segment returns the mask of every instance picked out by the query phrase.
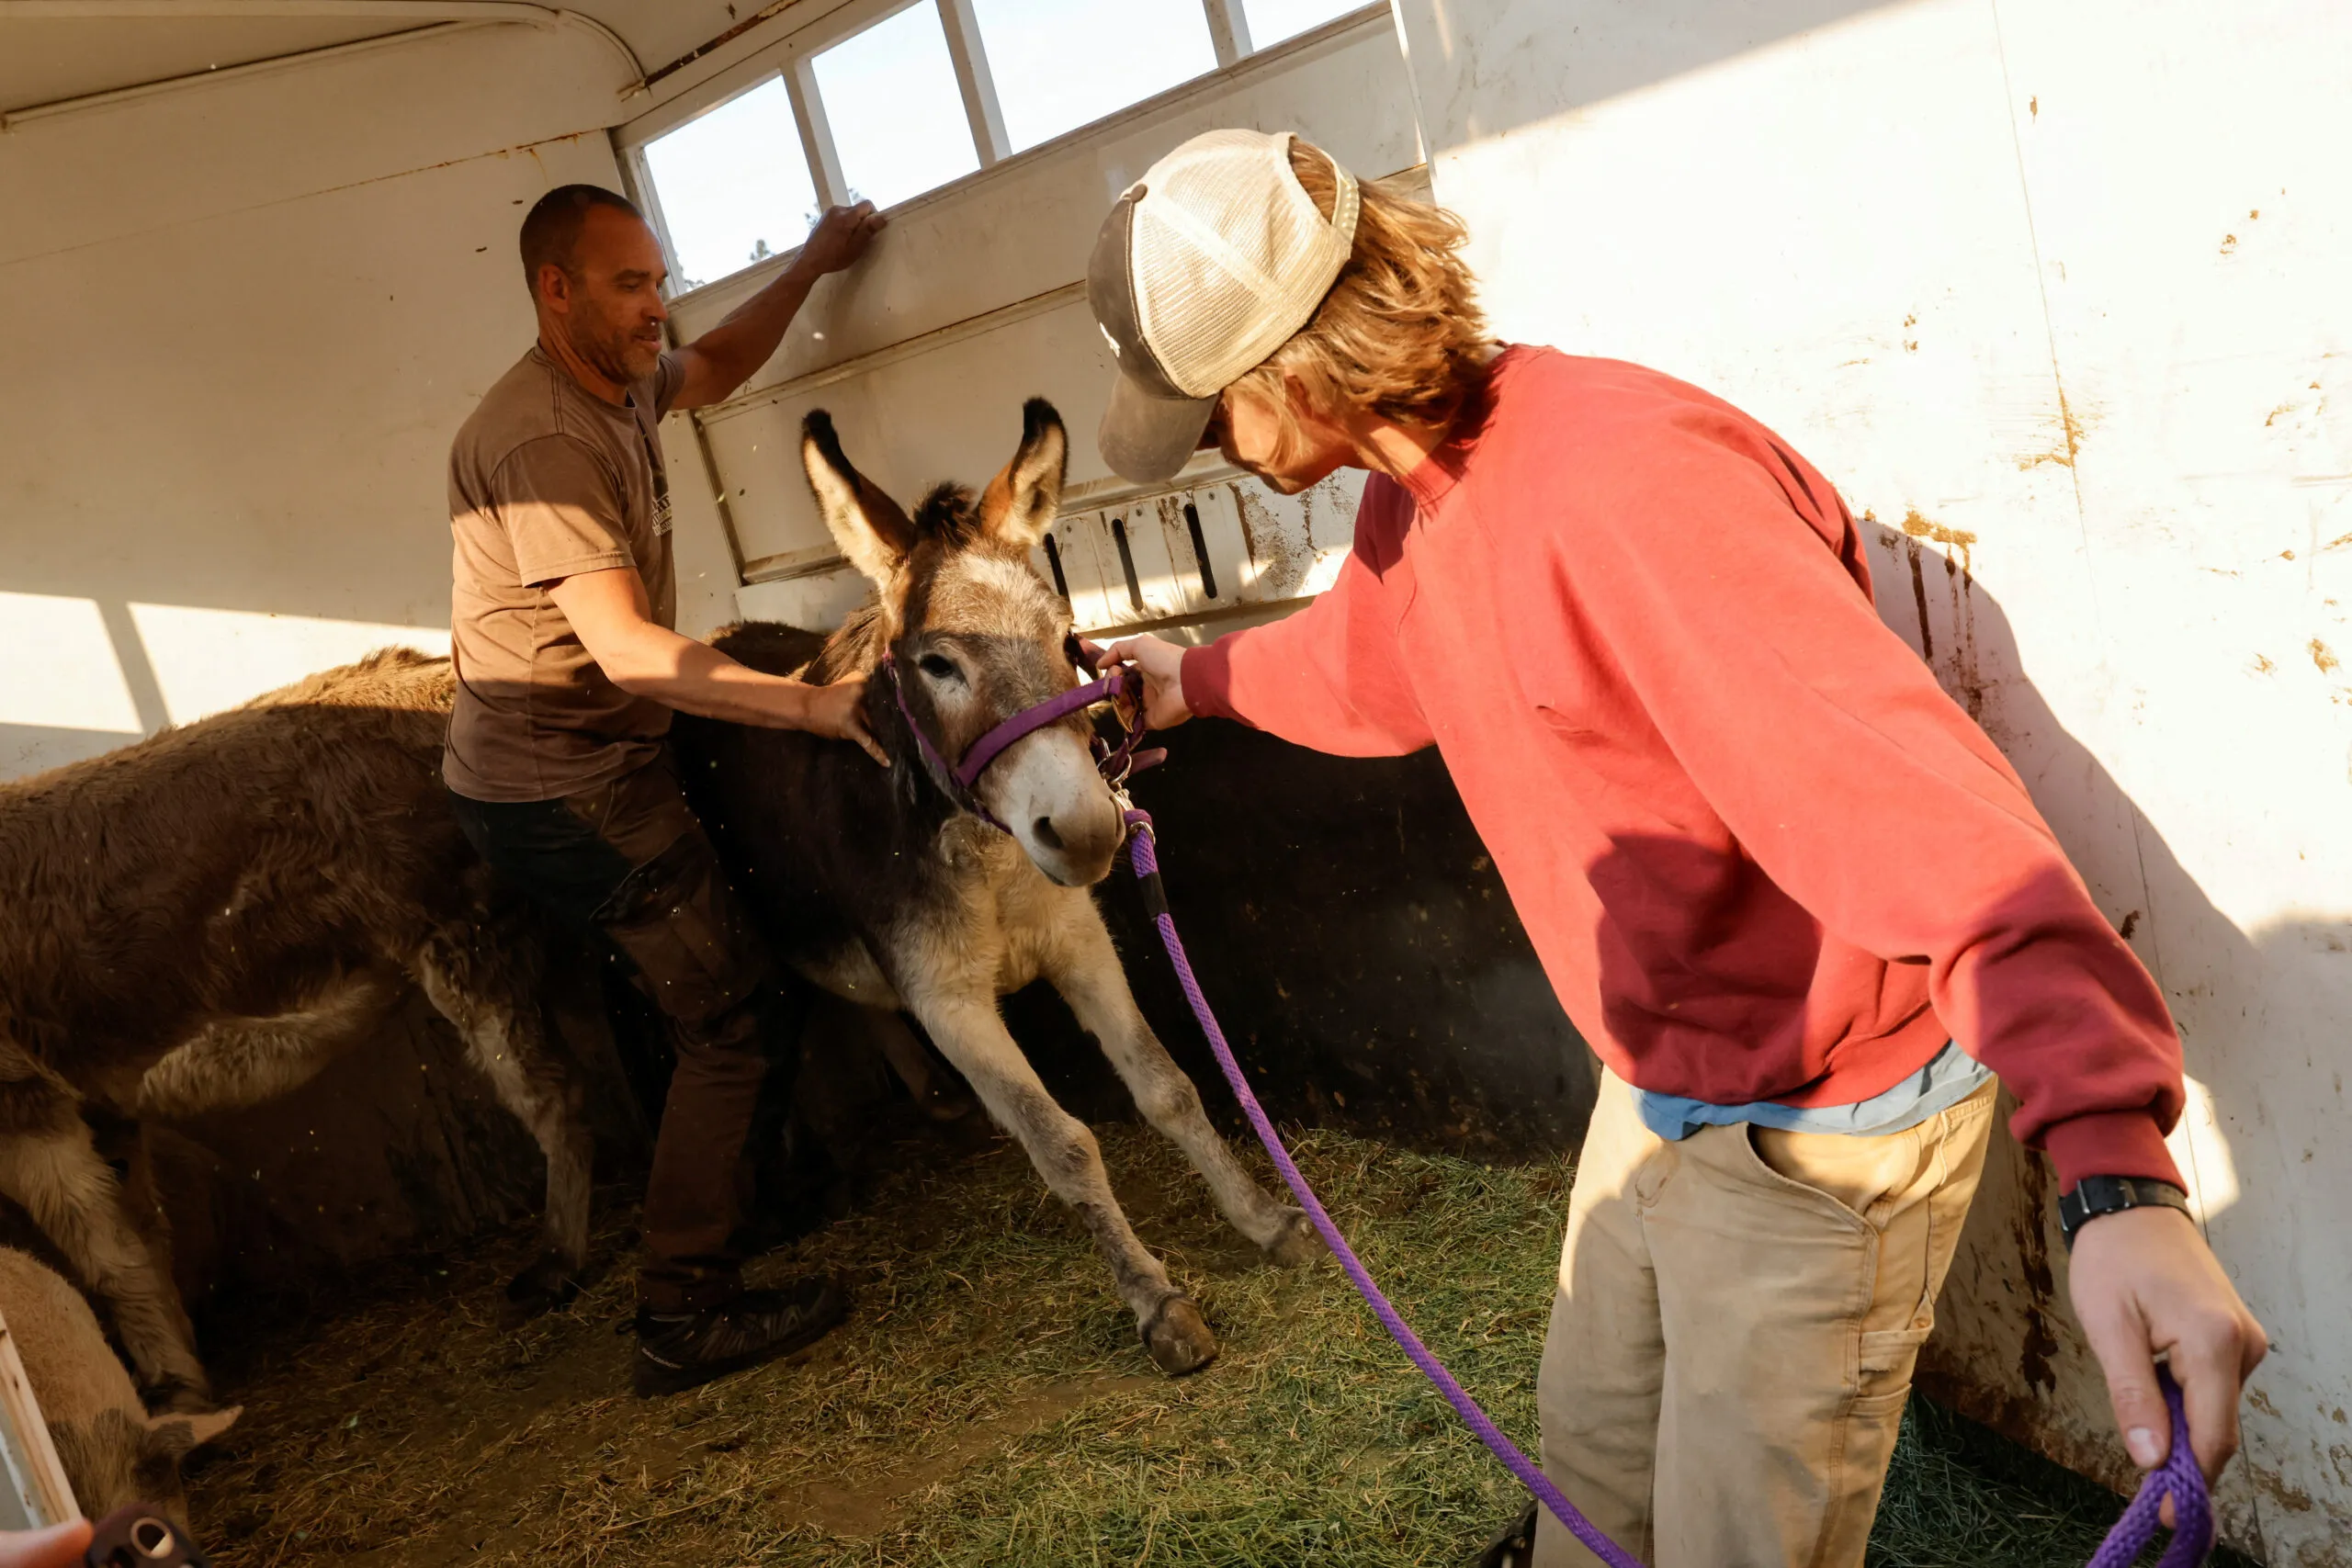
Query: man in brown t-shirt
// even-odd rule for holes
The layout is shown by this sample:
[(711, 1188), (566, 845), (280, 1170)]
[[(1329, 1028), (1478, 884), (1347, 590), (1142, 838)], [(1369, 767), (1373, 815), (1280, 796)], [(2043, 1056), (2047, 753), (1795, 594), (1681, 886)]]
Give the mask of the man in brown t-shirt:
[(751, 1187), (749, 1143), (769, 1066), (762, 1039), (795, 1040), (806, 1002), (800, 983), (770, 965), (681, 789), (665, 741), (673, 710), (843, 738), (882, 756), (863, 727), (861, 679), (820, 687), (753, 671), (675, 631), (670, 500), (656, 425), (665, 412), (724, 400), (770, 357), (818, 276), (854, 263), (882, 222), (867, 204), (828, 211), (789, 267), (716, 327), (682, 349), (664, 352), (663, 256), (651, 231), (627, 199), (597, 186), (568, 185), (541, 198), (524, 221), (520, 246), (537, 315), (537, 344), (488, 391), (453, 444), (449, 483), (454, 539), (453, 646), (458, 682), (443, 767), (459, 824), (493, 870), (574, 927), (601, 929), (632, 962), (639, 983), (662, 1010), (677, 1054), (645, 1201), (635, 1383), (640, 1395), (678, 1391), (807, 1345), (841, 1320), (843, 1298), (831, 1282), (812, 1278), (778, 1291), (745, 1291), (737, 1240)]

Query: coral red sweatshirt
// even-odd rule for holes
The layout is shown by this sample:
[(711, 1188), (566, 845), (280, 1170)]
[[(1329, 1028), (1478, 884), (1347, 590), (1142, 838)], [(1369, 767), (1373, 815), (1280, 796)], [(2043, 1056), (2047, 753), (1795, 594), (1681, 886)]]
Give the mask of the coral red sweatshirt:
[(1758, 423), (1698, 389), (1629, 364), (1514, 346), (1496, 361), (1476, 429), (1440, 449), (1402, 485), (1376, 474), (1365, 484), (1351, 553), (1334, 587), (1296, 615), (1187, 651), (1182, 673), (1188, 704), (1329, 752), (1370, 757), (1438, 746), (1567, 1013), (1611, 1069), (1637, 1088), (1719, 1104), (1846, 1105), (1886, 1091), (1954, 1040), (2018, 1095), (2016, 1135), (2052, 1155), (2066, 1185), (2092, 1173), (2180, 1179), (2163, 1141), (2183, 1105), (2180, 1049), (2158, 988), (2093, 902), (2005, 758), (1873, 610), (1862, 538), (1831, 485)]

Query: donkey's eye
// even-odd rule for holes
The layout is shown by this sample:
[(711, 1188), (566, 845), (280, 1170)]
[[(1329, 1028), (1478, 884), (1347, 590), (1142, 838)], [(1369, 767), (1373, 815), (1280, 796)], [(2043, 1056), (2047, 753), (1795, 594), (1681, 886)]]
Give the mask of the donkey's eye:
[(926, 675), (940, 681), (963, 681), (962, 671), (953, 661), (936, 653), (930, 653), (920, 656), (919, 666)]

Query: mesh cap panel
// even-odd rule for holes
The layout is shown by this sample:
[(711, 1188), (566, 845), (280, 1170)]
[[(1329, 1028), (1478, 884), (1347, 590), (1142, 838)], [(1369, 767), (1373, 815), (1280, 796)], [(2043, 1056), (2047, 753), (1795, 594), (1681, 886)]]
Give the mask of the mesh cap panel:
[(1232, 130), (1205, 133), (1182, 144), (1147, 171), (1132, 217), (1131, 273), (1140, 333), (1174, 386), (1192, 397), (1212, 397), (1266, 358), (1310, 319), (1351, 254), (1358, 209), (1357, 182), (1334, 163), (1338, 188), (1332, 218), (1328, 222), (1290, 169), (1291, 135)]

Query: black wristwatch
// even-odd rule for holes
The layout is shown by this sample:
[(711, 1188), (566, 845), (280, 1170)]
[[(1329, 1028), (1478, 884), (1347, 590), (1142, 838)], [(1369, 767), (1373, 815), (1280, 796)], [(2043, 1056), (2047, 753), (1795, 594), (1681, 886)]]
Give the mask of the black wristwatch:
[(2184, 1190), (2168, 1183), (2143, 1178), (2088, 1176), (2059, 1199), (2058, 1210), (2062, 1237), (2069, 1253), (2081, 1228), (2092, 1219), (2128, 1209), (2144, 1206), (2167, 1206), (2193, 1218)]

